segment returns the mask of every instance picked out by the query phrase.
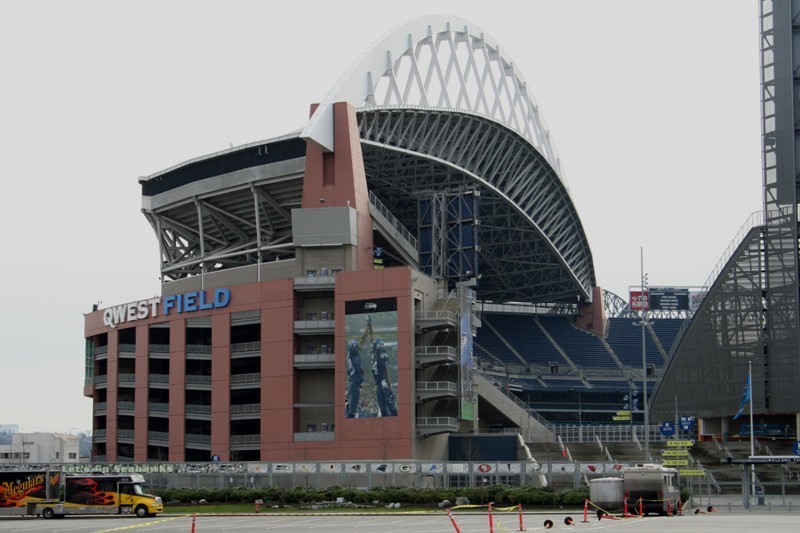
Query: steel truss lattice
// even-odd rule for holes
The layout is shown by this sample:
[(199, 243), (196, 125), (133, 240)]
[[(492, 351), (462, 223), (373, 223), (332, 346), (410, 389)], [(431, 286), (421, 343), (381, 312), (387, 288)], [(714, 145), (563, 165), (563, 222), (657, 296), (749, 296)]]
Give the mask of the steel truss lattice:
[(577, 295), (588, 299), (595, 282), (590, 250), (576, 211), (563, 184), (541, 155), (524, 139), (491, 120), (469, 114), (413, 109), (381, 109), (359, 112), (359, 126), (369, 187), (413, 233), (416, 228), (416, 197), (435, 190), (464, 190), (478, 186), (481, 194), (480, 230), (482, 280), (480, 284), (481, 298), (496, 301), (575, 301)]
[(481, 248), (481, 298), (503, 301), (576, 301), (576, 296), (589, 300), (595, 281), (590, 249), (564, 180), (554, 143), (525, 80), (507, 53), (489, 34), (472, 23), (453, 17), (426, 17), (401, 26), (369, 47), (342, 76), (316, 110), (300, 136), (326, 150), (333, 150), (333, 103), (345, 101), (357, 108), (369, 186), (409, 229), (415, 229), (413, 192), (449, 191), (478, 186), (481, 190), (480, 236)]

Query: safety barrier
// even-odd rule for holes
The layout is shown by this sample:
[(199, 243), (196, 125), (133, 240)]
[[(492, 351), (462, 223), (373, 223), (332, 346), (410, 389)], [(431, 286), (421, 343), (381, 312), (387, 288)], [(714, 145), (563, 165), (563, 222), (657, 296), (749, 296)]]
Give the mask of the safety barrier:
[[(683, 502), (678, 499), (677, 501), (669, 500), (647, 500), (640, 498), (637, 500), (635, 506), (636, 514), (629, 513), (627, 497), (623, 501), (623, 510), (621, 515), (616, 515), (607, 510), (602, 508), (589, 500), (585, 499), (583, 518), (582, 522), (588, 522), (589, 510), (590, 506), (595, 508), (598, 520), (606, 519), (619, 520), (625, 518), (641, 518), (645, 516), (644, 509), (644, 504), (656, 502), (666, 503), (667, 508), (666, 511), (667, 516), (683, 516)], [(695, 510), (695, 515), (699, 512)], [(711, 512), (711, 506), (708, 511)]]
[[(462, 533), (454, 516), (451, 511), (459, 509), (470, 509), (487, 508), (487, 513), (489, 533), (495, 533), (494, 511), (509, 512), (517, 511), (519, 528), (515, 531), (521, 532), (526, 531), (523, 521), (523, 509), (522, 504), (506, 507), (494, 507), (494, 503), (492, 502), (486, 505), (470, 504), (453, 506), (447, 509), (447, 513), (456, 533)], [(552, 528), (554, 523), (551, 519), (546, 519), (543, 523), (544, 528), (548, 529)], [(572, 517), (568, 516), (563, 519), (565, 525), (570, 526), (574, 525), (574, 521)], [(500, 523), (498, 520), (498, 528), (500, 528)]]

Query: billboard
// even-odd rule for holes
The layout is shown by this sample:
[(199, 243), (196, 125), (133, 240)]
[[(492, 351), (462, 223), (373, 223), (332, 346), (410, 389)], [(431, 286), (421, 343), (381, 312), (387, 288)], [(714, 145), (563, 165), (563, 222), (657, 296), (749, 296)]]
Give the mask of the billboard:
[(629, 306), (632, 311), (647, 311), (650, 309), (649, 304), (649, 297), (647, 291), (636, 291), (630, 290)]
[(651, 287), (649, 290), (650, 309), (664, 311), (689, 311), (689, 292), (688, 288), (657, 287)]
[(630, 290), (630, 309), (633, 311), (690, 311), (690, 294), (688, 288), (661, 287), (651, 287), (646, 290)]
[(345, 414), (347, 418), (367, 418), (389, 416), (397, 416), (397, 405), (396, 394), (398, 374), (397, 363), (397, 298), (380, 298), (368, 300), (345, 301), (345, 325), (346, 345), (344, 350), (346, 361)]
[(689, 296), (690, 297), (689, 304), (690, 310), (695, 313), (699, 308), (707, 293), (707, 291), (697, 291), (695, 292), (691, 292)]

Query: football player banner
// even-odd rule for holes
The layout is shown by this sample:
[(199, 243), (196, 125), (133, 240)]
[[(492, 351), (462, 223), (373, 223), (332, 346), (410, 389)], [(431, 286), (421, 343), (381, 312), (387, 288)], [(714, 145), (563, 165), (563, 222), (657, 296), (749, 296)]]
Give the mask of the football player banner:
[(365, 418), (397, 416), (398, 363), (397, 358), (398, 335), (397, 298), (378, 298), (367, 300), (345, 301), (345, 327), (346, 343), (344, 347), (345, 367), (345, 417), (350, 418)]

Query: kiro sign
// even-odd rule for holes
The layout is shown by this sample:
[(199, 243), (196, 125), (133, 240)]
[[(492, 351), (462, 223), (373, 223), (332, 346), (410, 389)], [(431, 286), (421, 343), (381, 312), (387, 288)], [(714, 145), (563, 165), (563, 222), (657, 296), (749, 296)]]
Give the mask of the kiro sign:
[(689, 311), (689, 288), (671, 288), (652, 287), (644, 291), (630, 291), (630, 311)]
[(165, 296), (162, 304), (162, 298), (158, 297), (142, 300), (103, 309), (103, 324), (114, 329), (120, 324), (159, 316), (159, 307), (161, 307), (161, 313), (165, 316), (174, 313), (184, 313), (225, 307), (230, 303), (231, 295), (229, 288), (217, 288), (210, 295), (208, 291), (193, 291), (185, 293)]

